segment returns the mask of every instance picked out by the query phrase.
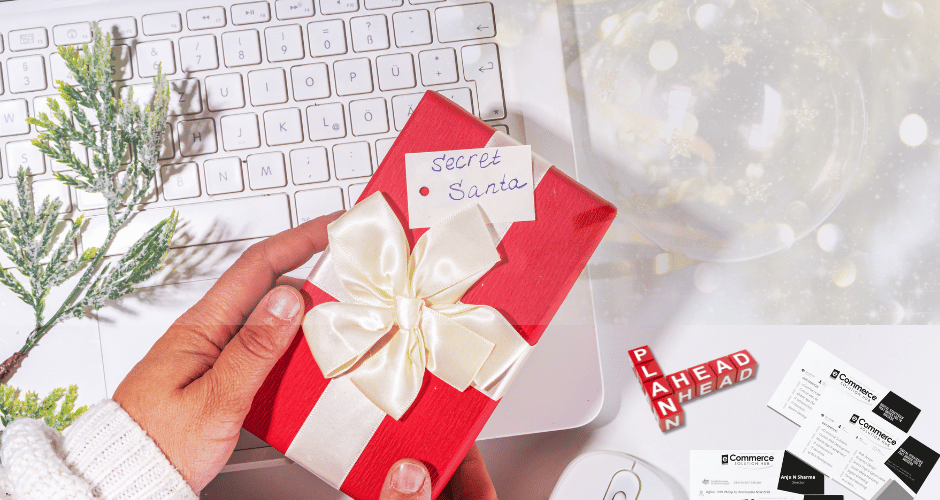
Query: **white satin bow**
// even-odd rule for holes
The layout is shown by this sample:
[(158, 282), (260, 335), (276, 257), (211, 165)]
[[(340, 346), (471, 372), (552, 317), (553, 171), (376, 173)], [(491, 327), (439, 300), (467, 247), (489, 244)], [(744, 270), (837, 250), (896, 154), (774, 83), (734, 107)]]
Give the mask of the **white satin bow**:
[(408, 242), (399, 220), (380, 192), (360, 202), (328, 227), (329, 253), (310, 277), (312, 282), (341, 301), (318, 304), (304, 317), (303, 328), (314, 358), (328, 379), (348, 373), (353, 384), (380, 409), (397, 420), (409, 409), (421, 389), (425, 369), (461, 392), (472, 385), (482, 389), (497, 383), (530, 348), (507, 320), (493, 307), (459, 303), (465, 292), (501, 259), (479, 206), (468, 207), (426, 231), (410, 253)]

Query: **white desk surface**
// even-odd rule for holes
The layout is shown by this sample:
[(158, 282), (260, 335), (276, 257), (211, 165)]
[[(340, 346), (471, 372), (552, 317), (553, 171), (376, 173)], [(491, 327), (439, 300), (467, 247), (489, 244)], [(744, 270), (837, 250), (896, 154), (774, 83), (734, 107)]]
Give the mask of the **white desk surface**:
[[(940, 402), (932, 373), (940, 341), (940, 320), (940, 212), (936, 201), (940, 188), (940, 106), (933, 82), (940, 80), (933, 34), (940, 12), (935, 2), (900, 0), (806, 0), (832, 24), (859, 70), (869, 114), (867, 143), (859, 174), (845, 199), (827, 221), (839, 234), (838, 245), (822, 247), (812, 233), (785, 251), (752, 261), (733, 264), (703, 264), (662, 252), (621, 222), (616, 223), (590, 266), (593, 275), (606, 399), (600, 415), (592, 424), (573, 430), (488, 441), (481, 445), (501, 500), (546, 499), (565, 466), (582, 452), (606, 449), (630, 453), (661, 469), (672, 480), (676, 499), (688, 500), (689, 449), (784, 449), (798, 427), (765, 405), (806, 340), (811, 339), (920, 407), (923, 411), (911, 434), (935, 449), (940, 449)], [(745, 348), (761, 363), (757, 379), (686, 405), (687, 426), (666, 434), (660, 433), (630, 370), (626, 351), (648, 343), (666, 370), (677, 370)], [(583, 135), (583, 102), (578, 96), (578, 55), (596, 43), (604, 20), (637, 4), (636, 0), (570, 0), (560, 2), (576, 132), (580, 177), (591, 185), (591, 146)], [(314, 478), (290, 466), (253, 471), (238, 481), (239, 498), (336, 498)], [(899, 140), (899, 122), (910, 113), (918, 113), (928, 122), (928, 139), (919, 147), (908, 147)], [(204, 492), (204, 498), (234, 498), (235, 485), (223, 477)], [(933, 472), (918, 498), (940, 498), (940, 471)], [(830, 481), (826, 491), (837, 494), (845, 491)], [(878, 325), (874, 326), (798, 326), (813, 325)]]

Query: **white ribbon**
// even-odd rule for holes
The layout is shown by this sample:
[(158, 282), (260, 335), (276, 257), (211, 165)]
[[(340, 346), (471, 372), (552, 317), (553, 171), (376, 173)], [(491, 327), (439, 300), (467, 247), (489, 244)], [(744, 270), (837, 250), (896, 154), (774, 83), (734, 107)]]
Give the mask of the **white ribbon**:
[(420, 391), (426, 369), (461, 392), (472, 385), (482, 388), (491, 387), (507, 375), (529, 347), (507, 320), (493, 307), (460, 303), (463, 294), (501, 259), (482, 211), (476, 206), (461, 211), (428, 230), (410, 251), (403, 227), (382, 194), (377, 192), (357, 205), (328, 227), (331, 268), (317, 274), (331, 275), (322, 288), (340, 301), (318, 304), (304, 317), (303, 330), (316, 362), (328, 379), (348, 373), (350, 381), (376, 406), (397, 420), (409, 409)]

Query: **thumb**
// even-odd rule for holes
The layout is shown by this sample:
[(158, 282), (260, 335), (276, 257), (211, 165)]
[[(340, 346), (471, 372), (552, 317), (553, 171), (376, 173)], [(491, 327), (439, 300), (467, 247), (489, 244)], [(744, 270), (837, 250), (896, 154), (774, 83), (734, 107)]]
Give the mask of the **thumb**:
[(303, 300), (299, 291), (289, 286), (278, 286), (265, 295), (246, 320), (245, 324), (224, 348), (211, 369), (202, 377), (202, 381), (209, 386), (204, 388), (218, 400), (213, 402), (223, 408), (235, 408), (237, 413), (247, 413), (255, 394), (271, 370), (293, 341), (302, 320)]
[(383, 485), (379, 500), (431, 500), (432, 489), (430, 476), (425, 466), (416, 460), (406, 459), (400, 461), (393, 465), (388, 474)]

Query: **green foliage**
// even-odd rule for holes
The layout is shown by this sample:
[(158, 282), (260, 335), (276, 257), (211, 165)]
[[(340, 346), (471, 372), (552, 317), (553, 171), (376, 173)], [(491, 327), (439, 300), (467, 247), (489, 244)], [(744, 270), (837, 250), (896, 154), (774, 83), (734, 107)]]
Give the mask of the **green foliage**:
[(30, 390), (21, 400), (19, 389), (6, 385), (0, 385), (0, 422), (4, 427), (10, 424), (15, 419), (22, 418), (43, 419), (47, 425), (59, 431), (63, 430), (87, 410), (87, 406), (75, 407), (75, 402), (77, 398), (77, 386), (73, 385), (67, 388), (57, 388), (40, 401), (38, 395)]
[[(29, 174), (21, 168), (17, 174), (17, 202), (0, 200), (0, 213), (5, 226), (0, 229), (0, 249), (13, 261), (22, 279), (11, 272), (0, 269), (0, 281), (35, 311), (36, 328), (20, 352), (25, 353), (59, 320), (82, 315), (135, 290), (135, 286), (160, 271), (177, 223), (176, 211), (143, 235), (119, 261), (103, 264), (104, 256), (120, 230), (134, 213), (150, 189), (159, 165), (158, 158), (166, 125), (169, 103), (169, 86), (161, 70), (154, 80), (155, 95), (153, 104), (142, 109), (134, 102), (132, 88), (126, 100), (117, 96), (111, 82), (111, 39), (94, 26), (92, 42), (81, 48), (70, 46), (59, 47), (59, 53), (79, 85), (73, 86), (61, 81), (56, 82), (65, 107), (53, 98), (48, 100), (51, 116), (44, 113), (26, 120), (40, 131), (33, 144), (48, 157), (68, 167), (69, 171), (54, 173), (55, 178), (68, 186), (101, 196), (106, 200), (107, 235), (99, 248), (90, 248), (77, 258), (68, 259), (85, 222), (80, 216), (69, 228), (60, 217), (61, 200), (45, 198), (37, 208), (32, 196)], [(45, 317), (46, 298), (51, 290), (83, 270), (74, 289), (50, 318)], [(73, 144), (81, 144), (89, 149), (89, 159), (86, 163), (72, 152)], [(89, 113), (97, 116), (98, 126), (92, 124)]]

